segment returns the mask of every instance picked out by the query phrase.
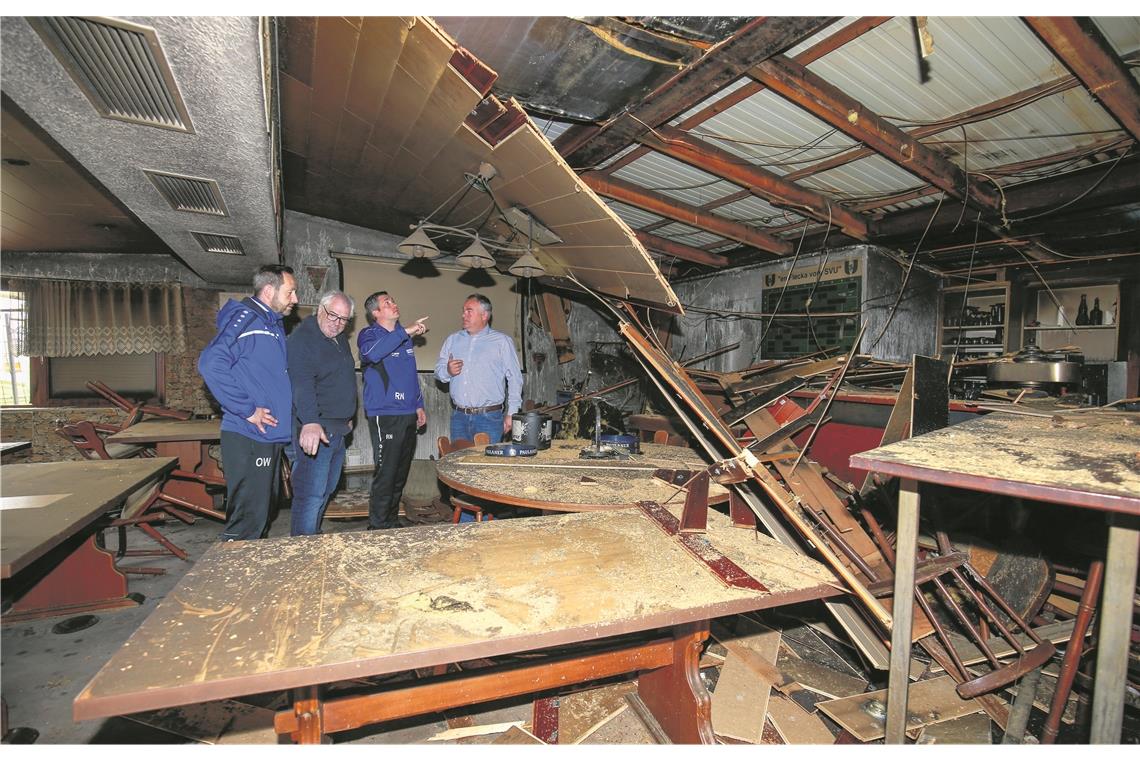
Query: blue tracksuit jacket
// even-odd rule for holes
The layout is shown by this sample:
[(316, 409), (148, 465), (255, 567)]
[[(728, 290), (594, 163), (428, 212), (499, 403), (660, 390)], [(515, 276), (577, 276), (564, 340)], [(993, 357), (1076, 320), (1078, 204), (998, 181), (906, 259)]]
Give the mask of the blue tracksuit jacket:
[[(198, 371), (223, 409), (221, 430), (235, 432), (259, 442), (284, 443), (291, 440), (292, 398), (282, 317), (251, 296), (239, 302), (230, 299), (219, 311), (217, 317), (217, 334), (202, 352), (198, 362)], [(265, 435), (245, 419), (259, 407), (267, 408), (278, 420), (277, 427), (267, 427)]]
[[(368, 417), (414, 414), (424, 403), (417, 376), (417, 367), (412, 340), (399, 322), (391, 332), (376, 322), (358, 333), (357, 341), (363, 374), (364, 409)], [(378, 366), (381, 361), (388, 375), (387, 388)]]

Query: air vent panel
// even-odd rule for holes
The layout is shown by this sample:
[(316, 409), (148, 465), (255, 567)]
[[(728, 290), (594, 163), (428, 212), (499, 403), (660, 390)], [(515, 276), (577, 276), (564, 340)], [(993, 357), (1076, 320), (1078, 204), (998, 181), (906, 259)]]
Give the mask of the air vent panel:
[(28, 20), (97, 110), (104, 117), (179, 131), (193, 132), (188, 112), (178, 90), (154, 29), (116, 19), (83, 17), (42, 17)]
[(217, 181), (210, 179), (193, 177), (149, 170), (143, 171), (156, 189), (174, 210), (221, 216), (228, 216)]
[(209, 253), (232, 255), (244, 255), (244, 250), (239, 238), (227, 235), (213, 233), (195, 232), (190, 232), (203, 250)]

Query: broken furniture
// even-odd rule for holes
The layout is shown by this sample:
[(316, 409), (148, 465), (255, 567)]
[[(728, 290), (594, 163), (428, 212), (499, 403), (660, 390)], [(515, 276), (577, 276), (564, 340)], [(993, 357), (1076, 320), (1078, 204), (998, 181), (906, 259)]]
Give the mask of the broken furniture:
[(142, 445), (118, 443), (107, 441), (106, 437), (121, 430), (119, 427), (85, 420), (59, 426), (54, 432), (72, 445), (86, 459), (99, 460), (122, 459), (149, 455), (146, 447)]
[[(696, 452), (684, 447), (655, 444), (641, 444), (642, 453), (623, 460), (582, 460), (578, 452), (591, 445), (589, 441), (578, 439), (554, 439), (549, 449), (541, 450), (533, 457), (504, 459), (484, 456), (481, 447), (454, 451), (437, 461), (437, 478), (472, 504), (491, 503), (555, 512), (606, 510), (631, 507), (641, 500), (675, 503), (683, 502), (684, 492), (653, 477), (659, 468), (695, 470), (709, 466)], [(726, 500), (729, 494), (723, 487), (714, 484), (710, 492), (714, 503)]]
[(96, 526), (103, 516), (147, 483), (159, 481), (177, 462), (171, 458), (136, 458), (121, 460), (75, 461), (3, 465), (3, 495), (0, 499), (0, 578), (4, 578), (4, 599), (12, 603), (2, 619), (7, 622), (118, 607), (138, 605), (138, 595), (128, 595), (126, 576), (115, 568), (112, 555), (96, 545)]
[(136, 423), (108, 437), (108, 443), (135, 445), (154, 445), (159, 457), (178, 457), (179, 471), (188, 475), (168, 484), (167, 493), (181, 500), (179, 504), (189, 510), (224, 522), (225, 514), (214, 507), (214, 500), (207, 487), (224, 487), (225, 479), (216, 461), (208, 454), (209, 445), (220, 440), (220, 420), (187, 420), (153, 419)]
[[(1109, 532), (1093, 710), (1091, 742), (1120, 743), (1134, 589), (1140, 540), (1140, 477), (1135, 458), (1140, 448), (1140, 427), (1135, 414), (1089, 410), (1047, 417), (994, 414), (853, 456), (851, 466), (900, 477), (897, 560), (894, 597), (899, 618), (910, 619), (920, 504), (918, 482), (929, 482), (1107, 512)], [(887, 741), (902, 742), (910, 648), (909, 636), (893, 636), (892, 643)]]
[[(318, 741), (321, 735), (446, 708), (546, 690), (630, 672), (640, 672), (640, 694), (674, 742), (710, 742), (709, 699), (697, 674), (697, 661), (712, 618), (839, 594), (832, 574), (816, 562), (752, 530), (737, 529), (721, 514), (711, 512), (707, 534), (711, 552), (727, 556), (766, 589), (762, 591), (728, 586), (636, 508), (597, 513), (576, 513), (515, 520), (215, 544), (75, 699), (74, 718), (84, 720), (277, 690), (296, 689), (294, 708), (277, 714), (277, 730), (300, 741)], [(638, 633), (638, 640), (612, 639), (613, 648), (534, 667), (524, 660), (504, 671), (459, 673), (383, 688), (378, 693), (323, 699), (321, 685), (471, 660), (603, 640)]]
[(126, 420), (121, 427), (127, 427), (136, 423), (148, 414), (155, 416), (181, 420), (188, 420), (192, 416), (191, 412), (162, 406), (156, 406), (133, 402), (117, 393), (100, 381), (95, 380), (86, 382), (86, 387), (126, 413)]

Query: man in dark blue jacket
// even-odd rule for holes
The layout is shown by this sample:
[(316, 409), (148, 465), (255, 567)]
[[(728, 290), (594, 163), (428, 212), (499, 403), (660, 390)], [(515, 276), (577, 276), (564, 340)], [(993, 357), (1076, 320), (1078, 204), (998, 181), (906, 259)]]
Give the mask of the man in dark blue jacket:
[(364, 406), (373, 445), (375, 466), (370, 495), (369, 530), (398, 527), (398, 508), (414, 454), (417, 429), (426, 425), (426, 414), (416, 371), (417, 367), (412, 338), (427, 332), (423, 317), (406, 329), (399, 323), (399, 309), (393, 298), (384, 290), (369, 295), (365, 302), (365, 312), (370, 325), (359, 333), (357, 340), (363, 375)]
[(292, 383), (294, 410), (293, 424), (291, 536), (319, 534), (322, 518), (329, 499), (338, 484), (345, 460), (345, 437), (351, 430), (357, 407), (355, 364), (345, 332), (354, 310), (353, 300), (338, 289), (321, 295), (317, 312), (303, 321), (287, 339), (289, 371)]
[(239, 302), (231, 299), (217, 312), (217, 335), (200, 354), (198, 372), (222, 408), (221, 440), (222, 458), (227, 490), (226, 523), (221, 536), (225, 540), (259, 539), (267, 531), (270, 505), (275, 493), (282, 449), (291, 437), (292, 398), (282, 317), (290, 313), (297, 302), (295, 280), (291, 268), (279, 265), (262, 266), (253, 278), (253, 295)]

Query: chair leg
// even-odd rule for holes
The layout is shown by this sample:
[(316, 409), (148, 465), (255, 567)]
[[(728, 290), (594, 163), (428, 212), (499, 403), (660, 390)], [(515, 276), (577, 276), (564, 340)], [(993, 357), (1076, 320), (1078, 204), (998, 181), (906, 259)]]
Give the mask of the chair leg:
[(159, 531), (149, 524), (141, 521), (138, 526), (141, 530), (165, 548), (172, 554), (184, 561), (187, 561), (189, 556), (187, 552), (178, 547), (165, 537)]

